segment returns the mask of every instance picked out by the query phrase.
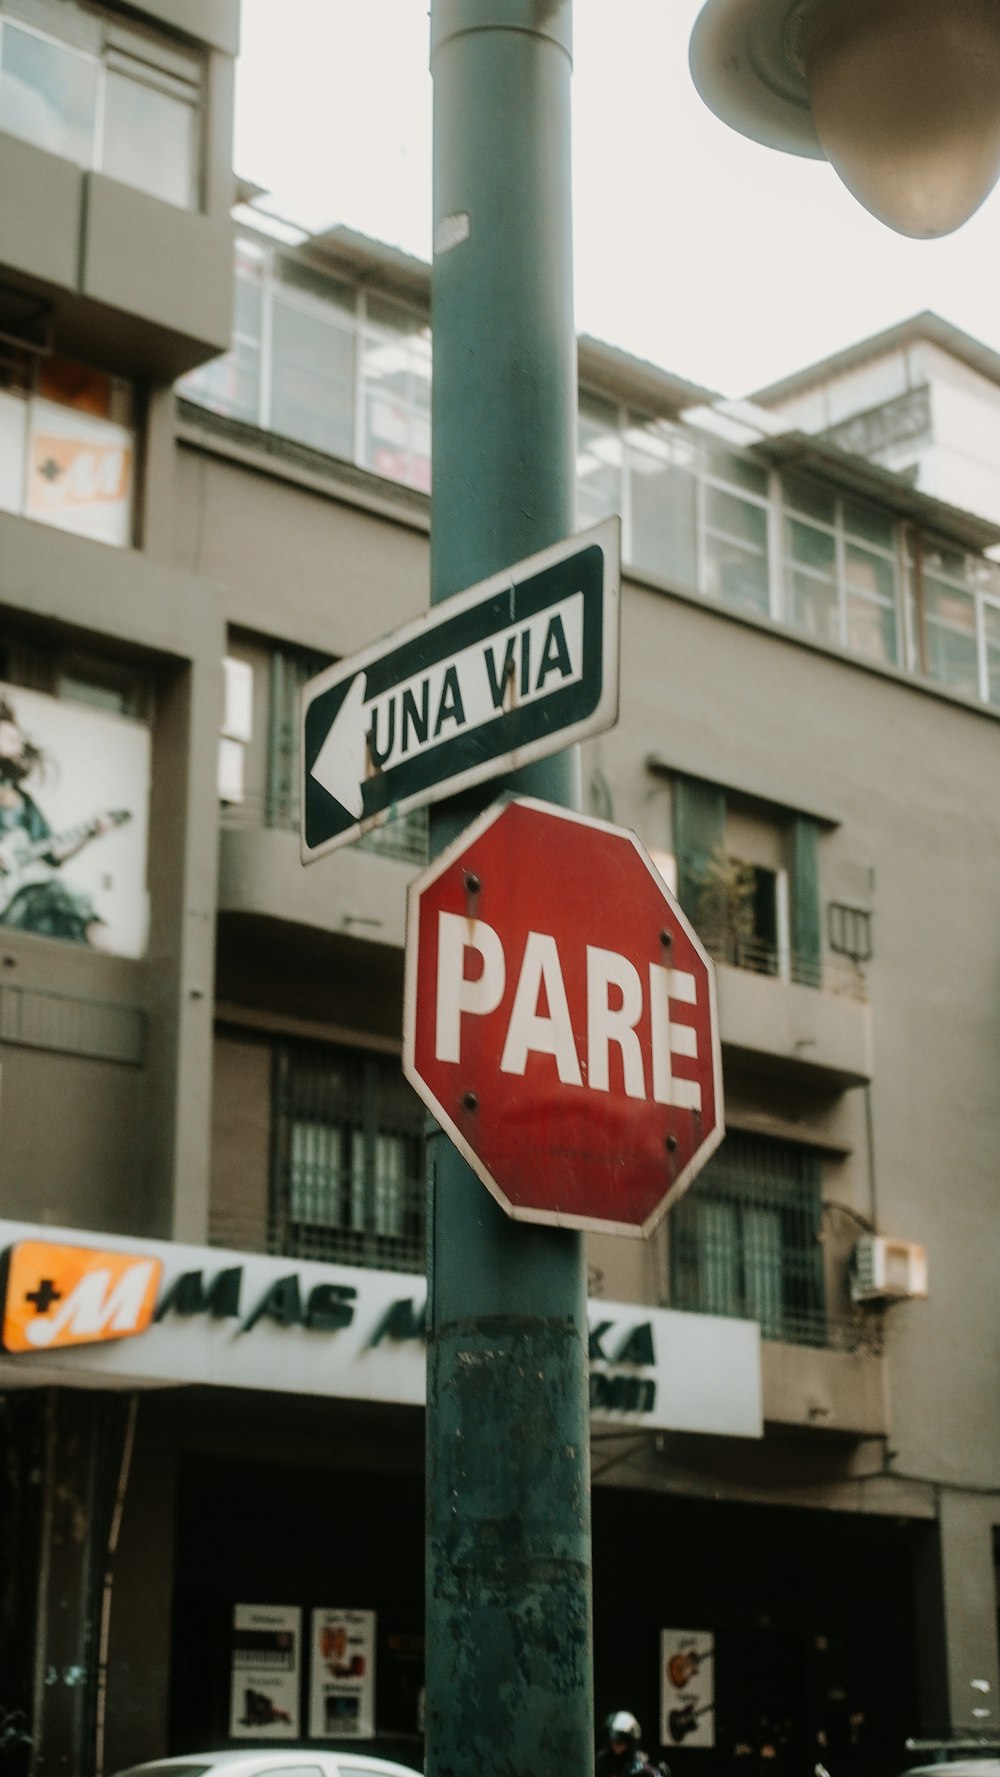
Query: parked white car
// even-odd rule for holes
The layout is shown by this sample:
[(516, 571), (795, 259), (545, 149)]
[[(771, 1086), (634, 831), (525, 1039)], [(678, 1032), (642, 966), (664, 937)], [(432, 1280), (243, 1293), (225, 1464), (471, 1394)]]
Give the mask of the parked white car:
[(903, 1777), (1000, 1777), (1000, 1758), (993, 1756), (946, 1758), (939, 1761), (911, 1767), (903, 1773)]
[(311, 1748), (259, 1748), (188, 1754), (151, 1761), (118, 1773), (115, 1777), (420, 1777), (413, 1769), (391, 1761), (358, 1753), (318, 1751)]

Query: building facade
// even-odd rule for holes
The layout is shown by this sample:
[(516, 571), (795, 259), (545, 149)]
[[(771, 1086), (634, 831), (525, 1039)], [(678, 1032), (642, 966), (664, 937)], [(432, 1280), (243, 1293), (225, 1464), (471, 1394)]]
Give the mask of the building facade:
[[(0, 0), (0, 887), (0, 1245), (3, 1252), (0, 1722), (25, 1724), (11, 1770), (110, 1773), (144, 1756), (248, 1740), (359, 1743), (420, 1763), (423, 1638), (423, 1114), (399, 1070), (405, 889), (426, 854), (426, 822), (411, 814), (303, 871), (298, 858), (298, 693), (311, 676), (427, 606), (430, 461), (428, 268), (343, 230), (307, 238), (250, 196), (229, 220), (235, 0), (157, 0), (127, 12), (59, 0)], [(990, 557), (1000, 526), (980, 502), (945, 499), (848, 447), (581, 340), (579, 525), (619, 512), (623, 526), (622, 719), (583, 751), (586, 810), (636, 830), (717, 959), (728, 1136), (710, 1165), (649, 1241), (589, 1237), (596, 1707), (630, 1707), (679, 1777), (826, 1766), (835, 1777), (902, 1769), (907, 1742), (997, 1735), (998, 1345), (995, 1191), (1000, 1169), (1000, 942), (993, 907), (1000, 840), (1000, 579)]]

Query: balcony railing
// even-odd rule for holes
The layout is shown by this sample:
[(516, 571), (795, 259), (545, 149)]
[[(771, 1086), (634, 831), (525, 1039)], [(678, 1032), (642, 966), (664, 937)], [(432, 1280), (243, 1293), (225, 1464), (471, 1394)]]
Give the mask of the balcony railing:
[(849, 955), (829, 952), (821, 956), (805, 955), (753, 935), (747, 935), (729, 927), (715, 925), (708, 928), (699, 927), (699, 934), (706, 948), (716, 961), (740, 969), (809, 987), (865, 1003), (868, 997), (864, 961)]

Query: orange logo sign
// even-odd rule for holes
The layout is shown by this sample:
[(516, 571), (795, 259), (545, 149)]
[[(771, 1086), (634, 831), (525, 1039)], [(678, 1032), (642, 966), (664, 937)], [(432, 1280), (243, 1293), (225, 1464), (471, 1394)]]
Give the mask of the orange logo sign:
[(128, 1337), (145, 1331), (152, 1317), (162, 1270), (161, 1261), (133, 1253), (112, 1252), (30, 1240), (15, 1244), (8, 1252), (0, 1342), (7, 1352), (45, 1351)]
[(34, 479), (31, 492), (32, 515), (54, 508), (75, 507), (122, 501), (127, 495), (131, 474), (131, 451), (122, 443), (104, 444), (35, 432), (32, 443)]

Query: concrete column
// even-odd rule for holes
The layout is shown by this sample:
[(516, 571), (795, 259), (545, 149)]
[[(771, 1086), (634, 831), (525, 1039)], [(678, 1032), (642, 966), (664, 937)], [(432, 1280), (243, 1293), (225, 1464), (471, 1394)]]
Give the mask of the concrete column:
[[(941, 1554), (948, 1704), (951, 1730), (954, 1735), (987, 1732), (995, 1736), (1000, 1732), (1000, 1655), (998, 1651), (997, 1596), (993, 1549), (993, 1526), (999, 1503), (993, 1498), (947, 1491), (942, 1494), (940, 1509)], [(988, 1693), (980, 1688), (983, 1682), (990, 1686)]]
[(1000, 1735), (1000, 1657), (998, 1653), (997, 1597), (993, 1544), (997, 1501), (991, 1497), (951, 1491), (942, 1491), (937, 1524), (928, 1523), (918, 1536), (915, 1581), (915, 1597), (921, 1706), (920, 1738), (942, 1739)]

